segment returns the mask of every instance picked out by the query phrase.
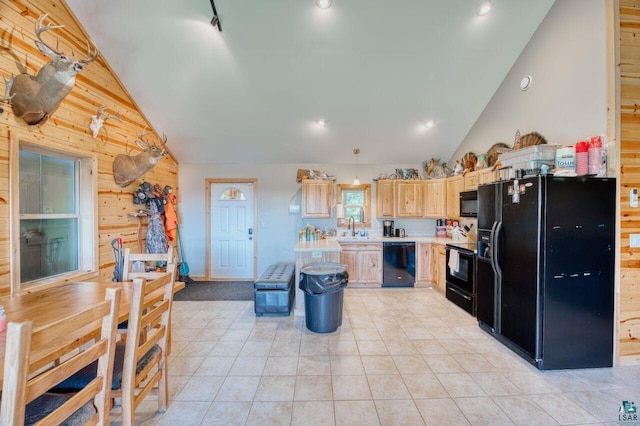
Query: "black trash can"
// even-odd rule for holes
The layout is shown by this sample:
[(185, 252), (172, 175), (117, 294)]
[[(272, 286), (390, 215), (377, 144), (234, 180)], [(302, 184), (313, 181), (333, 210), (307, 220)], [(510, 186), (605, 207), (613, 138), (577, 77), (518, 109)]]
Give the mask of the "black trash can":
[(342, 318), (344, 290), (348, 282), (347, 266), (335, 263), (314, 263), (302, 267), (299, 287), (305, 294), (305, 322), (308, 329), (317, 333), (328, 333), (335, 332), (342, 323)]

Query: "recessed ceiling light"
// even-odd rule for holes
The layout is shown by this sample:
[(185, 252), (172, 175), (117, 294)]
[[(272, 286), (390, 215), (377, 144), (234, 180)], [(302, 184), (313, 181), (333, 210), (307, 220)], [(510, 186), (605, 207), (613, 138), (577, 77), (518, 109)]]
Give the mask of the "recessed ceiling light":
[(429, 128), (433, 128), (435, 124), (433, 120), (429, 120), (424, 123), (424, 127)]
[(321, 118), (316, 120), (316, 123), (318, 126), (325, 127), (327, 126), (327, 123), (325, 119), (323, 118)]
[(523, 91), (525, 91), (529, 89), (531, 85), (532, 81), (532, 76), (528, 75), (527, 75), (523, 77), (520, 82), (520, 89)]
[(479, 4), (476, 10), (476, 12), (479, 16), (483, 16), (489, 13), (493, 6), (493, 4), (491, 0), (484, 0), (479, 3)]
[(325, 10), (332, 6), (332, 0), (316, 0), (315, 2), (318, 8)]

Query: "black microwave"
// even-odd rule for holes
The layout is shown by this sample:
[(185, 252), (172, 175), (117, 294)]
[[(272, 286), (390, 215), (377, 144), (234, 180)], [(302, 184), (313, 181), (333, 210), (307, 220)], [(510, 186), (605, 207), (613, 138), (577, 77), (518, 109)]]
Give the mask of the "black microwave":
[(477, 217), (478, 209), (478, 200), (477, 191), (475, 190), (473, 191), (466, 191), (460, 192), (459, 205), (460, 203), (460, 217)]

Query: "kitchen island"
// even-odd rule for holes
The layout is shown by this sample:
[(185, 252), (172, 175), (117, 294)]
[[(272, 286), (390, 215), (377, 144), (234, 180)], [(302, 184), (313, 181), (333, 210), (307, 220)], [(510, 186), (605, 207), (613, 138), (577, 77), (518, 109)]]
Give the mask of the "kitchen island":
[[(379, 245), (381, 250), (383, 242), (416, 242), (416, 287), (429, 287), (433, 285), (439, 292), (444, 293), (445, 285), (444, 275), (445, 271), (445, 245), (454, 241), (450, 238), (429, 236), (403, 237), (405, 238), (373, 236), (374, 237), (339, 237), (307, 242), (303, 241), (298, 242), (294, 248), (296, 263), (296, 272), (295, 282), (296, 290), (295, 315), (304, 316), (304, 293), (299, 289), (300, 269), (309, 263), (327, 262), (347, 264), (349, 268), (349, 287), (380, 287), (383, 279), (373, 280), (365, 280), (349, 259), (353, 257), (354, 249), (362, 245)], [(382, 276), (382, 260), (377, 262), (367, 262), (369, 266), (375, 263), (379, 271), (368, 271), (369, 276)], [(373, 253), (366, 252), (360, 253), (362, 258), (373, 259)]]

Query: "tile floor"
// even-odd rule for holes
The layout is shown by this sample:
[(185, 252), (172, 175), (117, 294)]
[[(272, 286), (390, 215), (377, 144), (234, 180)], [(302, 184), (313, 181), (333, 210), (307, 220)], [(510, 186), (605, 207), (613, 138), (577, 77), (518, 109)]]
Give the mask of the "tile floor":
[[(476, 321), (431, 288), (405, 289), (346, 289), (343, 326), (336, 333), (316, 334), (308, 331), (301, 317), (255, 317), (252, 302), (175, 302), (173, 317), (173, 353), (170, 360), (170, 407), (165, 414), (156, 414), (157, 402), (149, 396), (137, 411), (137, 423), (142, 424), (175, 425), (434, 425), (567, 424), (617, 424), (621, 401), (640, 401), (640, 366), (539, 372), (478, 328)], [(112, 424), (120, 424), (116, 407), (112, 414)]]

